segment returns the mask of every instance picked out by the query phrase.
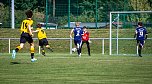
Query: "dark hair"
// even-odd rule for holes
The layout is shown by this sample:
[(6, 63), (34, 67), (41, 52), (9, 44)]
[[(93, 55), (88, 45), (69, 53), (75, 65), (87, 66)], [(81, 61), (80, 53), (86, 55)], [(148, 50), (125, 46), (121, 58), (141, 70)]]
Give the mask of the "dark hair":
[(138, 22), (139, 27), (140, 26), (143, 26), (143, 23), (142, 22)]
[(25, 13), (27, 17), (28, 18), (32, 18), (33, 14), (34, 13), (30, 10), (27, 10), (29, 11), (25, 11), (27, 12)]
[(83, 25), (83, 29), (88, 27), (84, 26)]
[(41, 28), (42, 26), (42, 24), (37, 24), (37, 28)]

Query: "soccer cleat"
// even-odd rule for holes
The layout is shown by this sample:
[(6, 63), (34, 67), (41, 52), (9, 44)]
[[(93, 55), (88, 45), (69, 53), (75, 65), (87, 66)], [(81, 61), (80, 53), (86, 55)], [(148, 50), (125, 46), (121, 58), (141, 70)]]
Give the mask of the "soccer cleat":
[(77, 56), (81, 57), (81, 53)]
[(42, 55), (45, 56), (46, 56), (44, 51), (43, 53), (42, 51)]
[(12, 58), (15, 59), (16, 55), (16, 51), (14, 49), (12, 52)]
[(48, 49), (52, 52), (53, 52), (53, 49), (51, 48)]
[(142, 57), (140, 54), (139, 57)]
[(32, 61), (30, 62), (34, 62), (38, 60), (34, 58), (30, 60)]

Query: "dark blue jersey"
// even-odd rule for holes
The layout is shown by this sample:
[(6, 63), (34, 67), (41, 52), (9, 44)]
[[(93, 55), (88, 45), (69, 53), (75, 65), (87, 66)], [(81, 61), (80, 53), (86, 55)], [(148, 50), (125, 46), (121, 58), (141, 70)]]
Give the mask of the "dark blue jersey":
[(145, 40), (145, 36), (147, 33), (147, 32), (146, 28), (142, 27), (137, 27), (136, 30), (136, 36), (137, 34), (136, 39), (139, 40)]
[(73, 29), (74, 35), (74, 40), (81, 40), (82, 39), (83, 29), (82, 27), (74, 27), (74, 31)]

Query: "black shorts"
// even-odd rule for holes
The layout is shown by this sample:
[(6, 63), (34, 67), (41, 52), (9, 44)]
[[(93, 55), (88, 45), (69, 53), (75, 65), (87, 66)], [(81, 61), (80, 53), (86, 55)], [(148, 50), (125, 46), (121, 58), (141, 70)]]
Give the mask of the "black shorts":
[(39, 46), (43, 46), (46, 45), (44, 46), (49, 45), (47, 40), (48, 39), (44, 38), (40, 40), (39, 41)]
[(28, 42), (29, 43), (33, 43), (33, 41), (32, 36), (28, 33), (26, 33), (22, 32), (20, 39), (20, 43), (24, 43)]
[(141, 44), (139, 45), (144, 46), (145, 41), (143, 40), (137, 40), (137, 44)]

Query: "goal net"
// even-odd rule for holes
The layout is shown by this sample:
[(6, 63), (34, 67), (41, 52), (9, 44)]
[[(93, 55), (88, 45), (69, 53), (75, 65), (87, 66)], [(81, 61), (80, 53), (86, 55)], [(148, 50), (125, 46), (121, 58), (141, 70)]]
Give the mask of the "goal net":
[(152, 11), (122, 11), (120, 12), (110, 12), (110, 25), (109, 46), (109, 54), (112, 55), (136, 55), (138, 54), (137, 49), (138, 51), (138, 47), (136, 45), (136, 41), (134, 37), (135, 30), (138, 22), (143, 22), (144, 28), (145, 26), (148, 32), (148, 38), (145, 42), (144, 48), (142, 50), (142, 55), (152, 55), (152, 33), (151, 35), (152, 29)]

